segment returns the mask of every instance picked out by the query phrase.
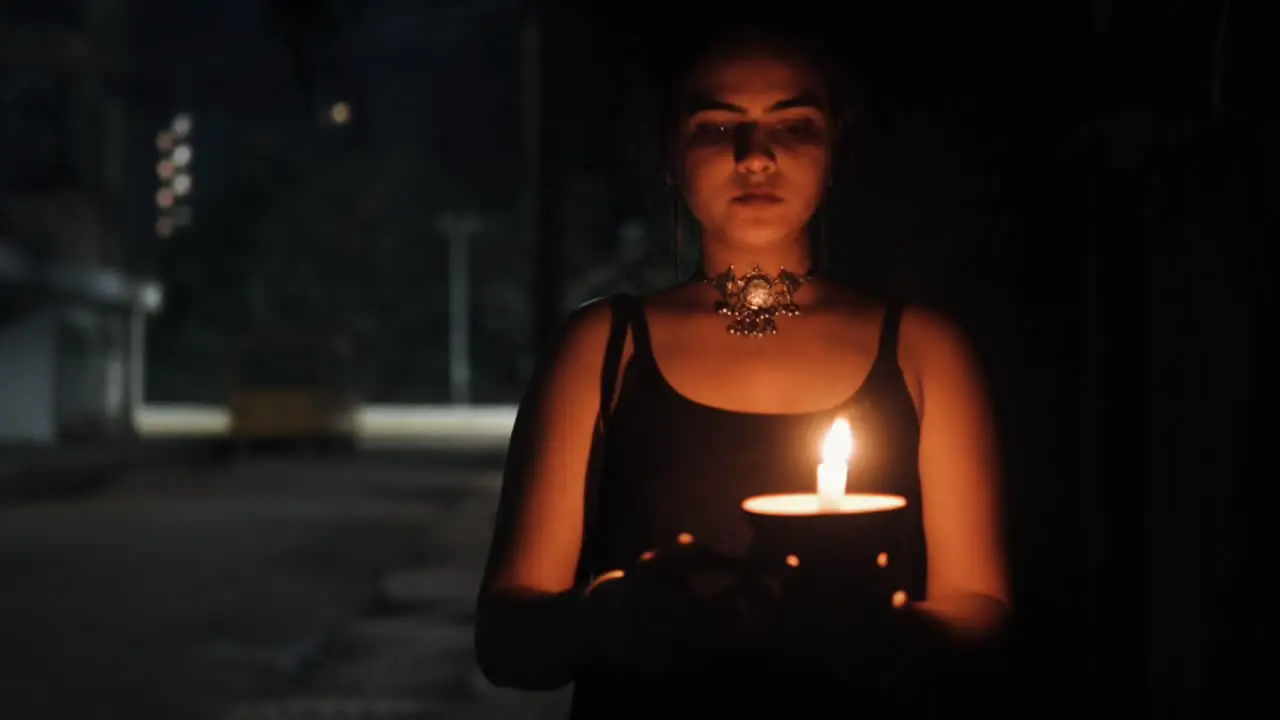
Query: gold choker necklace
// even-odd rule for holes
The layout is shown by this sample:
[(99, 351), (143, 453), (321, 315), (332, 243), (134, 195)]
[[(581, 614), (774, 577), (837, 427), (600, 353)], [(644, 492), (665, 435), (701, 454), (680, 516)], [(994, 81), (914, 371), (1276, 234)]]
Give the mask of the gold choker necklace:
[(741, 277), (737, 276), (732, 264), (728, 269), (713, 277), (708, 277), (700, 270), (698, 276), (717, 290), (722, 298), (715, 303), (715, 311), (720, 315), (732, 318), (732, 322), (726, 327), (728, 334), (754, 338), (777, 333), (776, 318), (798, 316), (800, 311), (793, 298), (796, 291), (810, 279), (810, 274), (799, 275), (781, 268), (776, 276), (768, 275), (757, 265)]

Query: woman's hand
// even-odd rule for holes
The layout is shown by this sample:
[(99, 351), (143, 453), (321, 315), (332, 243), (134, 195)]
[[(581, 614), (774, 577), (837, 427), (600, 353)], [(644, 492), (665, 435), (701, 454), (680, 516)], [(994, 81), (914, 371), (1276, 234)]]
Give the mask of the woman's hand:
[(586, 597), (587, 619), (592, 648), (592, 660), (609, 667), (637, 670), (662, 670), (677, 664), (696, 615), (693, 596), (685, 588), (665, 577), (632, 568), (611, 571), (596, 578), (588, 588)]
[(644, 553), (633, 566), (600, 575), (587, 590), (587, 605), (598, 658), (607, 664), (658, 670), (694, 666), (714, 658), (722, 658), (755, 644), (754, 634), (769, 626), (781, 586), (762, 575), (745, 573), (739, 563), (683, 538), (671, 548)]

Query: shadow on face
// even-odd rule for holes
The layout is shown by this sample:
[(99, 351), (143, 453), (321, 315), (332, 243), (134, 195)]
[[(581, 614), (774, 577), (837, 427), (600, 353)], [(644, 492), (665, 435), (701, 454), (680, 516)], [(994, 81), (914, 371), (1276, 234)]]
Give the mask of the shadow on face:
[(696, 65), (687, 82), (678, 126), (675, 164), (681, 173), (680, 184), (689, 208), (703, 228), (704, 242), (717, 242), (741, 248), (759, 249), (801, 238), (807, 224), (822, 200), (830, 170), (834, 131), (828, 94), (822, 76), (807, 62), (787, 53), (737, 48), (709, 55)]

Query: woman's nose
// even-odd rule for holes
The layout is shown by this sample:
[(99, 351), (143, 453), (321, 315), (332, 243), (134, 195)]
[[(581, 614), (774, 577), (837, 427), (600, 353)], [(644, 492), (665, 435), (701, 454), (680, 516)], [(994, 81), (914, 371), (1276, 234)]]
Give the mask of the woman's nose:
[(734, 139), (734, 150), (737, 167), (740, 172), (751, 174), (771, 171), (776, 165), (776, 157), (771, 146), (767, 141), (766, 134), (756, 125), (752, 123), (744, 123), (739, 126), (737, 135)]

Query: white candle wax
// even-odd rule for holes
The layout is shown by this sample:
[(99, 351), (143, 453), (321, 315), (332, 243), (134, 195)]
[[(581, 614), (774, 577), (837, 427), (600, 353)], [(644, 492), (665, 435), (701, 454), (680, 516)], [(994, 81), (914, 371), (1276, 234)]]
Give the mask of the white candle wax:
[(855, 493), (841, 495), (827, 502), (817, 493), (794, 493), (756, 496), (749, 498), (742, 503), (743, 510), (756, 515), (797, 517), (802, 516), (867, 514), (897, 510), (907, 505), (906, 499), (899, 495), (871, 493)]
[(822, 461), (817, 467), (817, 488), (815, 493), (776, 494), (752, 497), (743, 502), (743, 509), (753, 514), (766, 515), (800, 516), (826, 514), (864, 514), (895, 510), (906, 506), (905, 498), (898, 495), (869, 493), (848, 494), (846, 490), (850, 458), (856, 449), (850, 423), (840, 416), (833, 423), (822, 444)]

